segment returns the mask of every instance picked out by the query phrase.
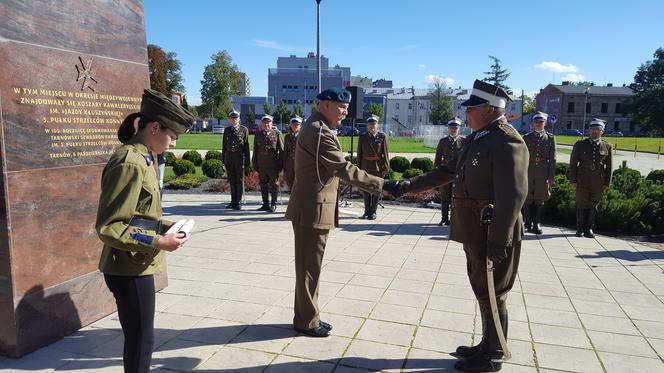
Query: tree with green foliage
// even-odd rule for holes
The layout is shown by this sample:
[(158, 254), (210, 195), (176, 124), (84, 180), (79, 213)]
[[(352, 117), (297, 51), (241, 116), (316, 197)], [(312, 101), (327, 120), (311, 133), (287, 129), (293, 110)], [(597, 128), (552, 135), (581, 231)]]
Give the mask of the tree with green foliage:
[(455, 114), (454, 106), (455, 102), (454, 98), (446, 95), (445, 90), (446, 88), (444, 82), (437, 80), (432, 84), (432, 87), (429, 93), (430, 101), (430, 111), (429, 118), (433, 125), (445, 125), (450, 119), (454, 118)]
[(381, 120), (383, 119), (384, 109), (382, 105), (377, 103), (372, 103), (368, 105), (367, 106), (364, 114), (365, 118), (367, 118), (372, 115), (374, 115), (378, 116)]
[(317, 107), (318, 107), (316, 102), (315, 102), (311, 104), (311, 113), (313, 113), (317, 111)]
[(482, 80), (488, 82), (504, 89), (510, 94), (512, 94), (511, 90), (505, 83), (506, 79), (511, 75), (506, 68), (503, 68), (502, 61), (496, 57), (490, 55), (489, 58), (493, 60), (490, 71), (483, 73), (488, 76)]
[(283, 100), (282, 100), (272, 115), (276, 121), (281, 124), (286, 122), (290, 119), (291, 115), (291, 114), (288, 108)]
[(536, 100), (531, 97), (527, 95), (523, 95), (522, 97), (523, 101), (523, 113), (526, 114), (534, 113), (536, 110)]
[(263, 108), (264, 110), (264, 115), (270, 115), (271, 111), (271, 106), (267, 100), (264, 104)]
[(246, 116), (246, 124), (251, 125), (255, 123), (255, 116), (253, 106), (251, 106), (250, 105), (249, 110)]
[(634, 82), (630, 86), (634, 91), (635, 95), (629, 109), (634, 115), (633, 120), (640, 124), (641, 128), (654, 134), (664, 134), (664, 49), (660, 47), (655, 51), (653, 60), (646, 62), (639, 67), (634, 78)]
[(164, 94), (170, 98), (174, 92), (184, 93), (185, 89), (182, 83), (183, 81), (181, 70), (181, 62), (178, 60), (175, 52), (166, 52), (160, 47), (151, 43), (148, 47), (148, 63), (150, 79), (150, 84), (151, 88)]
[(299, 100), (297, 100), (297, 101), (293, 108), (293, 115), (296, 115), (302, 118), (303, 116), (304, 118), (304, 112), (302, 102)]
[(223, 50), (211, 56), (212, 63), (206, 66), (204, 70), (203, 79), (201, 82), (201, 98), (207, 111), (210, 112), (212, 107), (213, 115), (218, 119), (225, 119), (233, 108), (231, 100), (231, 96), (240, 94), (240, 88), (242, 79), (241, 73), (236, 65), (232, 63), (232, 59), (230, 55), (227, 51)]

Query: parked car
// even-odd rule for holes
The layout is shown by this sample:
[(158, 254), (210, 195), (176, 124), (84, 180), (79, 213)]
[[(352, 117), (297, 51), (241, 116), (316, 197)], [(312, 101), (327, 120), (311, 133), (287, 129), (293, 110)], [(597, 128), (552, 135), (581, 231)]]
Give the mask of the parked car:
[(615, 131), (605, 134), (606, 137), (624, 137), (624, 134), (622, 132), (618, 131)]
[(338, 136), (358, 136), (360, 131), (356, 128), (351, 127), (353, 126), (341, 126), (338, 132)]
[(254, 134), (254, 135), (259, 132), (260, 132), (261, 128), (262, 127), (256, 124), (249, 124), (248, 126), (249, 132), (250, 134)]
[(583, 135), (582, 132), (577, 129), (564, 129), (560, 134), (564, 136), (581, 136)]
[(415, 130), (410, 128), (400, 128), (398, 132), (398, 135), (404, 137), (411, 137), (415, 136)]

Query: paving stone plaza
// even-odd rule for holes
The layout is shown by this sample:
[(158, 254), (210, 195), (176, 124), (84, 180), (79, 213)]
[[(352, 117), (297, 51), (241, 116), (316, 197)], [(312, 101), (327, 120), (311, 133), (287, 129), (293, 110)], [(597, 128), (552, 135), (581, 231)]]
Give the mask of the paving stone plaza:
[[(314, 339), (297, 334), (291, 327), (294, 284), (293, 234), (291, 224), (283, 218), (284, 205), (274, 214), (250, 211), (259, 206), (259, 196), (248, 196), (245, 211), (224, 210), (228, 195), (209, 194), (165, 194), (164, 211), (171, 219), (187, 216), (196, 217), (195, 233), (187, 246), (167, 256), (169, 286), (157, 294), (156, 337), (153, 365), (156, 372), (389, 372), (452, 372), (455, 358), (449, 354), (459, 345), (477, 342), (481, 326), (477, 306), (466, 276), (465, 257), (460, 244), (448, 240), (449, 227), (439, 227), (440, 212), (432, 209), (386, 204), (375, 221), (360, 220), (347, 213), (329, 237), (322, 275), (320, 302), (323, 320), (335, 325), (330, 338)], [(519, 275), (508, 300), (510, 317), (508, 342), (514, 357), (502, 367), (504, 372), (664, 372), (664, 251), (634, 242), (597, 235), (596, 239), (576, 238), (570, 230), (547, 226), (540, 237), (529, 235), (523, 245)], [(115, 313), (59, 341), (20, 359), (0, 359), (0, 372), (122, 372), (122, 333)], [(346, 210), (361, 214), (361, 202)]]

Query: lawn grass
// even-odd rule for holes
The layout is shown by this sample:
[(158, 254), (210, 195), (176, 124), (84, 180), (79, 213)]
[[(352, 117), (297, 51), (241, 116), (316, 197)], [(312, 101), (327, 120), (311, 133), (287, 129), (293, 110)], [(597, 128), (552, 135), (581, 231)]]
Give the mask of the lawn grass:
[[(610, 142), (613, 146), (619, 150), (635, 151), (635, 144), (638, 152), (644, 152), (657, 153), (660, 146), (664, 145), (664, 142), (662, 138), (631, 137), (603, 137), (603, 140)], [(575, 136), (557, 136), (555, 137), (557, 144), (561, 144), (572, 145), (582, 138), (581, 137)], [(664, 151), (663, 147), (661, 151)]]

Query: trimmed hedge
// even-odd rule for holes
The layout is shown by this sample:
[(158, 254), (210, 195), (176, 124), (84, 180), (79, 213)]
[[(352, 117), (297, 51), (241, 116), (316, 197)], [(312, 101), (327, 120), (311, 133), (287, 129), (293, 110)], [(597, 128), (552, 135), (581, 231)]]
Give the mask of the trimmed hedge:
[(199, 187), (203, 183), (209, 179), (206, 176), (190, 174), (184, 174), (171, 181), (168, 185), (168, 189), (183, 190)]
[(195, 174), (196, 170), (195, 166), (192, 162), (188, 160), (180, 159), (181, 160), (176, 160), (173, 166), (173, 171), (175, 175), (180, 176), (186, 174)]
[(397, 175), (395, 171), (391, 169), (390, 168), (384, 178), (384, 179), (393, 180), (397, 180)]
[(214, 150), (208, 150), (205, 155), (205, 160), (209, 160), (213, 159), (222, 161), (222, 154), (220, 151)]
[(203, 174), (210, 178), (216, 179), (220, 178), (224, 173), (221, 160), (215, 159), (208, 159), (202, 163), (201, 167)]
[(647, 175), (646, 180), (650, 180), (651, 181), (660, 183), (664, 183), (664, 170), (653, 170)]
[(415, 168), (409, 168), (402, 174), (402, 178), (404, 179), (408, 179), (416, 176), (424, 174), (424, 173), (421, 169)]
[(423, 173), (425, 173), (431, 171), (434, 167), (433, 161), (429, 158), (427, 157), (417, 157), (419, 158), (414, 158), (411, 162), (411, 168), (415, 169), (419, 169), (423, 171)]
[(396, 156), (392, 158), (391, 158), (389, 163), (390, 165), (390, 169), (394, 170), (396, 172), (404, 173), (406, 170), (410, 168), (410, 162), (407, 158), (400, 156)]
[(184, 153), (182, 157), (183, 160), (187, 160), (191, 162), (196, 166), (200, 166), (202, 163), (202, 158), (199, 152), (195, 150), (189, 150)]
[(173, 166), (175, 162), (177, 159), (174, 153), (169, 151), (166, 151), (164, 154), (165, 161), (166, 161), (165, 165), (168, 166)]

